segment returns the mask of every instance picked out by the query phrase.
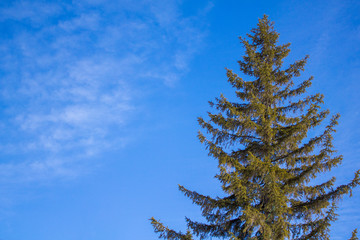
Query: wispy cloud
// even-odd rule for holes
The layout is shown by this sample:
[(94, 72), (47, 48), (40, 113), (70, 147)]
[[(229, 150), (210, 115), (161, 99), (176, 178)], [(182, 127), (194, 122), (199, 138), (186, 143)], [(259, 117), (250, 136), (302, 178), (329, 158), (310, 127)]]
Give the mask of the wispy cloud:
[(5, 160), (0, 169), (3, 176), (8, 175), (30, 179), (58, 176), (74, 176), (82, 171), (76, 169), (80, 161), (112, 148), (125, 144), (128, 137), (123, 131), (130, 120), (139, 113), (138, 99), (145, 86), (138, 85), (139, 80), (153, 81), (172, 87), (188, 69), (189, 62), (200, 46), (204, 35), (203, 28), (196, 23), (199, 16), (182, 16), (178, 1), (140, 1), (135, 4), (130, 1), (117, 1), (111, 4), (100, 1), (78, 1), (72, 4), (22, 0), (1, 9), (0, 24), (6, 33), (0, 38), (1, 70), (1, 85), (2, 101), (6, 107), (3, 112), (1, 130), (12, 132), (1, 143), (4, 157), (21, 152), (23, 160), (15, 162)]

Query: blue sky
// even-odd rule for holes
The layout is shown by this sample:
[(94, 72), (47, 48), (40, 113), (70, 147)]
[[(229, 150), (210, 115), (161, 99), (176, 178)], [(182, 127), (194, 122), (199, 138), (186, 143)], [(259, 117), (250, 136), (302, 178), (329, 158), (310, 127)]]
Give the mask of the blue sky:
[[(258, 1), (122, 0), (110, 1), (98, 0), (56, 1), (27, 0), (9, 1), (0, 1), (0, 197), (0, 240), (50, 240), (156, 239), (148, 220), (153, 215), (180, 231), (185, 229), (184, 216), (201, 220), (199, 209), (177, 191), (177, 183), (208, 195), (221, 194), (218, 182), (212, 177), (217, 173), (216, 160), (209, 158), (196, 136), (199, 129), (196, 118), (205, 115), (209, 108), (207, 102), (222, 93), (232, 97), (232, 90), (226, 81), (224, 67), (238, 71), (236, 61), (244, 54), (237, 36), (245, 36), (263, 14), (269, 14), (280, 34), (280, 42), (292, 42), (289, 63), (309, 53), (310, 57), (303, 79), (312, 74), (315, 78), (311, 91), (325, 93), (325, 107), (342, 116), (335, 137), (335, 146), (344, 157), (343, 165), (333, 172), (340, 184), (352, 178), (355, 170), (360, 168), (359, 92), (360, 60), (360, 2), (355, 0), (303, 1)], [(355, 190), (352, 198), (345, 197), (338, 211), (340, 219), (332, 226), (332, 239), (342, 239), (350, 235), (353, 228), (360, 227), (360, 190)]]

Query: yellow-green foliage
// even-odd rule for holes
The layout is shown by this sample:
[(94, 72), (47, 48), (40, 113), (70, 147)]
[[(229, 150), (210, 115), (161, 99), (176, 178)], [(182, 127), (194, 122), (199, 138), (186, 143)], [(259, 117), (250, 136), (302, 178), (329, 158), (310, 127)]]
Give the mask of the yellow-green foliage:
[[(274, 30), (272, 22), (265, 15), (246, 38), (240, 38), (246, 53), (239, 62), (240, 70), (248, 78), (244, 80), (232, 71), (227, 69), (228, 82), (234, 87), (238, 102), (232, 102), (222, 95), (209, 104), (218, 111), (208, 114), (208, 122), (202, 118), (198, 119), (200, 125), (207, 133), (199, 133), (199, 139), (207, 148), (210, 156), (218, 160), (219, 172), (216, 176), (221, 183), (226, 198), (211, 198), (180, 186), (180, 190), (196, 204), (200, 206), (207, 223), (200, 223), (187, 219), (189, 231), (185, 234), (171, 230), (152, 218), (152, 223), (156, 232), (160, 233), (160, 238), (169, 239), (193, 239), (194, 235), (202, 239), (210, 237), (222, 239), (257, 239), (261, 240), (304, 239), (329, 239), (329, 226), (336, 218), (335, 210), (339, 199), (360, 183), (359, 171), (356, 172), (353, 180), (347, 184), (335, 187), (335, 177), (316, 185), (311, 182), (318, 174), (331, 169), (341, 163), (342, 155), (336, 155), (332, 144), (333, 134), (339, 115), (332, 116), (328, 124), (320, 135), (312, 138), (307, 137), (308, 131), (320, 125), (329, 115), (329, 110), (321, 110), (320, 106), (323, 102), (323, 96), (319, 94), (307, 95), (305, 90), (311, 85), (312, 77), (297, 84), (293, 81), (304, 69), (308, 56), (284, 68), (283, 59), (290, 53), (289, 44), (278, 45), (279, 34)], [(355, 230), (351, 239), (357, 239)]]

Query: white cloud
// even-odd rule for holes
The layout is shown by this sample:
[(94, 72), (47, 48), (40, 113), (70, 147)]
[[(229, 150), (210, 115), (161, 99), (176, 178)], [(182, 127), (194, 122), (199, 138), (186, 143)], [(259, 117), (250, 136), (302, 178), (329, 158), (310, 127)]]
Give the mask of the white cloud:
[(45, 18), (56, 14), (60, 12), (63, 7), (62, 5), (58, 4), (46, 3), (42, 2), (30, 1), (16, 1), (12, 6), (0, 10), (1, 14), (0, 20), (8, 19), (17, 20), (29, 19), (34, 22), (41, 22)]
[(139, 1), (135, 4), (130, 1), (121, 1), (111, 4), (100, 1), (78, 1), (72, 5), (64, 4), (44, 4), (39, 1), (22, 0), (7, 8), (1, 9), (0, 25), (11, 19), (18, 30), (11, 32), (11, 38), (0, 38), (0, 53), (3, 57), (0, 62), (4, 77), (1, 84), (2, 99), (10, 106), (6, 116), (9, 124), (2, 129), (11, 128), (19, 143), (10, 138), (3, 142), (0, 150), (11, 147), (16, 152), (22, 152), (25, 159), (17, 163), (8, 162), (0, 165), (0, 172), (29, 179), (57, 176), (75, 176), (79, 170), (83, 160), (109, 149), (124, 145), (128, 137), (124, 130), (131, 119), (139, 113), (138, 98), (146, 88), (139, 84), (139, 80), (155, 81), (172, 87), (188, 69), (189, 62), (198, 49), (204, 36), (202, 29), (197, 24), (196, 16), (186, 17), (182, 16), (178, 1)]
[(59, 24), (59, 27), (67, 31), (73, 31), (79, 29), (79, 28), (89, 30), (94, 30), (98, 29), (100, 22), (99, 24), (100, 17), (95, 13), (92, 13), (88, 14), (83, 14), (76, 18), (71, 20), (67, 20)]

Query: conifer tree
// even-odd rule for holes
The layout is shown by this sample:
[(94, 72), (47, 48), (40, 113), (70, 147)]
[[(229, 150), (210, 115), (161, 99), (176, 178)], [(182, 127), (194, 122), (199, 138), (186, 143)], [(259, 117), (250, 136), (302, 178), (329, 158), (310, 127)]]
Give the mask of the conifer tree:
[[(204, 239), (209, 238), (241, 240), (254, 239), (262, 240), (303, 239), (329, 239), (329, 226), (336, 218), (335, 210), (340, 199), (360, 183), (359, 170), (351, 182), (335, 187), (335, 176), (315, 185), (313, 180), (320, 174), (329, 171), (342, 162), (342, 155), (337, 155), (332, 142), (339, 115), (334, 115), (329, 120), (329, 110), (321, 110), (323, 94), (306, 94), (306, 90), (310, 87), (313, 78), (301, 81), (296, 84), (295, 80), (304, 69), (308, 56), (291, 64), (287, 67), (283, 67), (283, 60), (290, 53), (289, 44), (278, 44), (279, 36), (268, 17), (264, 16), (245, 38), (239, 37), (246, 53), (239, 62), (240, 70), (248, 78), (244, 80), (231, 70), (227, 70), (227, 79), (235, 90), (237, 102), (229, 100), (223, 95), (209, 103), (217, 112), (208, 114), (209, 120), (198, 119), (200, 126), (206, 130), (206, 134), (199, 132), (199, 140), (205, 144), (210, 156), (218, 160), (219, 173), (215, 176), (221, 183), (225, 196), (213, 198), (179, 186), (180, 190), (196, 204), (200, 206), (203, 216), (207, 222), (201, 223), (186, 218), (188, 229), (187, 233), (173, 231), (151, 217), (151, 222), (160, 238), (178, 240)], [(308, 133), (315, 127), (319, 127), (322, 133), (312, 138)], [(351, 239), (357, 239), (355, 229)]]

